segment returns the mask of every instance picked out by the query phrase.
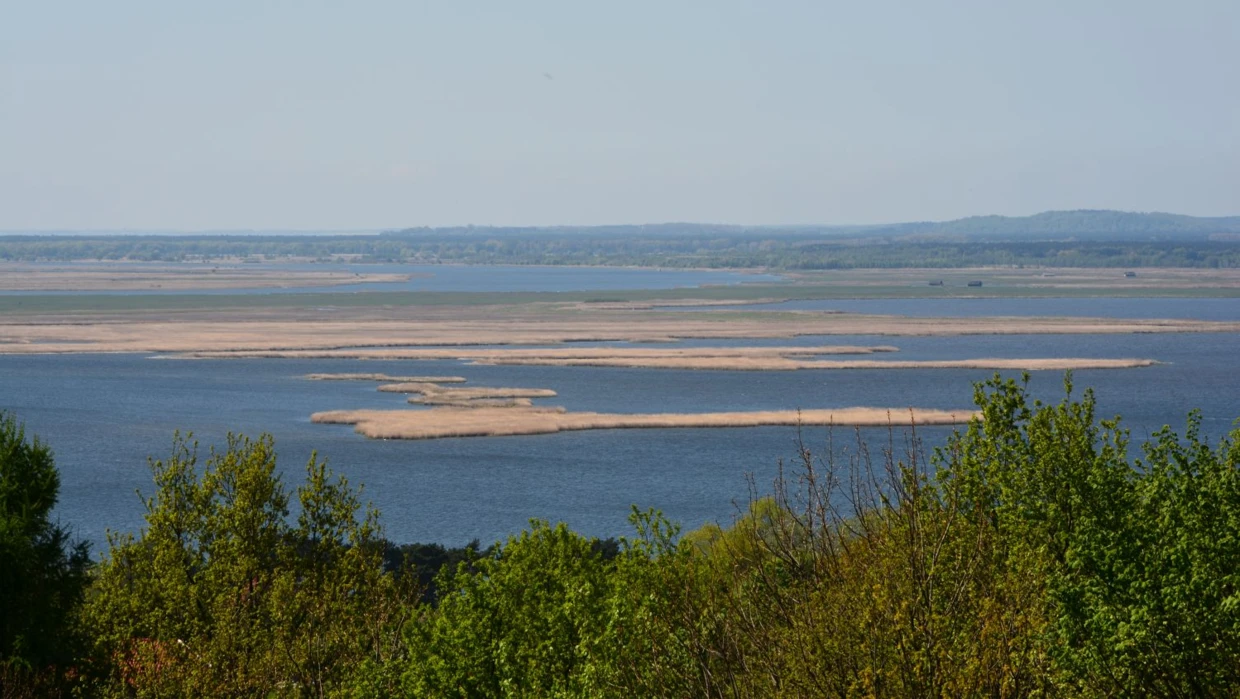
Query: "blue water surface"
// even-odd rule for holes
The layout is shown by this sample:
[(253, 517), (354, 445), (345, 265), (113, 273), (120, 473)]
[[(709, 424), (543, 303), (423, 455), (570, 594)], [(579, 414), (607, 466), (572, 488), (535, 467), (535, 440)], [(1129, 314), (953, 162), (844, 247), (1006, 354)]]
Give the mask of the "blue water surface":
[[(395, 540), (461, 544), (475, 538), (489, 542), (519, 531), (532, 517), (565, 522), (583, 533), (604, 537), (632, 533), (626, 520), (631, 506), (654, 507), (690, 528), (708, 521), (728, 521), (748, 494), (747, 473), (762, 487), (773, 479), (780, 459), (796, 459), (796, 428), (607, 430), (518, 437), (406, 441), (366, 440), (347, 427), (309, 423), (312, 412), (337, 409), (404, 407), (404, 396), (377, 392), (372, 382), (308, 381), (303, 375), (314, 372), (370, 372), (462, 375), (473, 385), (553, 388), (560, 396), (539, 402), (579, 410), (627, 412), (690, 412), (867, 406), (963, 409), (971, 407), (972, 384), (993, 375), (991, 371), (935, 369), (750, 372), (558, 367), (476, 366), (454, 361), (276, 360), (179, 360), (133, 354), (0, 356), (0, 409), (12, 410), (54, 450), (63, 480), (58, 516), (82, 538), (102, 543), (106, 529), (132, 531), (142, 526), (142, 508), (135, 491), (152, 492), (146, 458), (167, 456), (175, 430), (192, 430), (204, 446), (222, 444), (227, 431), (274, 434), (282, 468), (291, 484), (314, 450), (354, 483), (365, 483), (365, 495), (381, 509), (388, 536)], [(1095, 388), (1102, 417), (1120, 414), (1138, 441), (1167, 424), (1181, 428), (1189, 409), (1202, 410), (1204, 431), (1212, 440), (1226, 433), (1240, 414), (1240, 334), (1138, 334), (1134, 335), (995, 335), (944, 337), (817, 337), (756, 341), (698, 341), (685, 344), (893, 344), (901, 351), (875, 359), (954, 359), (974, 357), (1133, 357), (1157, 359), (1163, 364), (1139, 369), (1076, 371), (1076, 389)], [(1044, 401), (1062, 398), (1062, 372), (1035, 372), (1029, 388)], [(816, 449), (826, 444), (825, 428), (809, 428), (801, 435)], [(942, 444), (949, 429), (921, 430), (929, 445)], [(866, 439), (880, 444), (888, 438), (884, 430), (865, 430)], [(847, 444), (851, 430), (835, 435)]]

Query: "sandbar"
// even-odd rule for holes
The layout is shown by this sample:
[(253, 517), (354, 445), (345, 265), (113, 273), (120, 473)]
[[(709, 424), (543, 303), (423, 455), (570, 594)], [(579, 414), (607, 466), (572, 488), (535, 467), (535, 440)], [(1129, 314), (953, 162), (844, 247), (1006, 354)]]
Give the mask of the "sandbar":
[(556, 408), (486, 408), (462, 409), (441, 407), (427, 410), (363, 410), (319, 412), (311, 416), (311, 422), (323, 424), (351, 424), (359, 434), (376, 439), (422, 439), (550, 434), (563, 431), (648, 428), (733, 428), (767, 426), (878, 426), (951, 425), (965, 423), (977, 414), (972, 410), (953, 411), (915, 408), (902, 409), (863, 407), (827, 409), (741, 412), (629, 414), (584, 412), (569, 412)]
[(448, 388), (431, 383), (396, 383), (381, 385), (377, 389), (382, 392), (409, 393), (417, 394), (407, 400), (412, 403), (443, 405), (451, 405), (491, 399), (528, 399), (554, 397), (558, 394), (554, 390), (537, 388), (514, 388), (492, 387)]
[(45, 291), (179, 291), (244, 289), (248, 288), (271, 289), (338, 286), (365, 283), (393, 283), (407, 281), (411, 275), (394, 273), (358, 273), (335, 270), (302, 270), (204, 264), (160, 264), (119, 262), (97, 264), (52, 266), (21, 263), (0, 263), (0, 291), (40, 292)]
[(1020, 359), (984, 358), (953, 360), (807, 360), (774, 356), (766, 357), (651, 358), (647, 359), (634, 358), (565, 359), (543, 358), (520, 358), (493, 360), (493, 364), (520, 365), (642, 368), (694, 370), (773, 371), (808, 370), (909, 369), (981, 369), (1038, 371), (1051, 370), (1117, 369), (1147, 367), (1157, 364), (1157, 360), (1130, 358), (1034, 358)]
[[(1142, 358), (974, 358), (946, 360), (817, 359), (821, 356), (897, 351), (896, 347), (808, 346), (749, 347), (615, 348), (470, 349), (466, 348), (430, 349), (397, 349), (212, 353), (201, 353), (194, 355), (207, 357), (456, 360), (489, 365), (596, 367), (736, 371), (847, 370), (852, 369), (943, 369), (1052, 370), (1117, 369), (1147, 367), (1157, 364), (1157, 360)], [(378, 390), (427, 394), (439, 390), (425, 382), (402, 382), (383, 386)], [(486, 397), (544, 397), (537, 395), (514, 395), (483, 396)]]
[(305, 377), (311, 380), (373, 381), (388, 382), (417, 383), (422, 384), (464, 383), (467, 379), (457, 376), (397, 376), (380, 373), (312, 373)]
[(644, 343), (689, 339), (764, 339), (836, 335), (937, 336), (983, 334), (1094, 334), (1240, 332), (1240, 322), (1090, 318), (1038, 318), (984, 317), (929, 318), (844, 313), (755, 311), (703, 311), (691, 313), (662, 311), (601, 311), (587, 314), (550, 303), (487, 307), (402, 307), (359, 309), (222, 309), (214, 311), (46, 314), (30, 316), (0, 316), (0, 354), (34, 354), (109, 352), (182, 353), (186, 356), (220, 357), (227, 356), (401, 358), (405, 348), (554, 345), (577, 342), (619, 342)]

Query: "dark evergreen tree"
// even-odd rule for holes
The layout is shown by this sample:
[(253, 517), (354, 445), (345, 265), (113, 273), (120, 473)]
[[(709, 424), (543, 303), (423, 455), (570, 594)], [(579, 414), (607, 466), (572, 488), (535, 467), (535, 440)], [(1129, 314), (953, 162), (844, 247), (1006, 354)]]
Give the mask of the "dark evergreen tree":
[(12, 414), (0, 413), (0, 674), (0, 683), (31, 683), (45, 687), (56, 683), (57, 669), (73, 663), (78, 646), (73, 617), (84, 590), (88, 560), (87, 543), (73, 543), (67, 531), (50, 517), (57, 500), (60, 482), (50, 449), (36, 438), (27, 439), (23, 427)]

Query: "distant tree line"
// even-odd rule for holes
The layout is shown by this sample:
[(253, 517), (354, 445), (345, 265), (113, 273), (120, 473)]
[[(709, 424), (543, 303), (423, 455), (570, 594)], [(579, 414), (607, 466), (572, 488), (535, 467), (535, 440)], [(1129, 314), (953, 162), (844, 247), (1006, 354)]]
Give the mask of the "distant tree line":
[(728, 527), (710, 525), (683, 535), (657, 512), (633, 510), (634, 537), (606, 543), (542, 522), (492, 548), (395, 547), (382, 539), (376, 511), (362, 505), (355, 489), (312, 457), (300, 485), (290, 491), (276, 469), (273, 443), (236, 437), (201, 463), (194, 445), (179, 439), (169, 459), (151, 463), (155, 493), (145, 500), (147, 526), (139, 533), (112, 535), (102, 558), (91, 566), (49, 517), (58, 484), (47, 446), (26, 437), (12, 416), (0, 417), (0, 696), (24, 696), (814, 697), (1227, 697), (1240, 692), (1240, 428), (1216, 444), (1206, 442), (1194, 413), (1184, 437), (1164, 428), (1131, 459), (1127, 433), (1116, 420), (1098, 420), (1090, 391), (1054, 405), (1031, 401), (1022, 382), (995, 377), (974, 390), (981, 415), (927, 458), (914, 433), (873, 460), (861, 447), (846, 457), (802, 451), (800, 460)]
[(578, 234), (535, 232), (518, 235), (500, 230), (479, 229), (448, 233), (436, 231), (358, 236), (238, 236), (0, 237), (0, 261), (132, 260), (137, 261), (276, 261), (292, 259), (327, 261), (544, 265), (627, 265), (679, 268), (762, 268), (796, 270), (879, 268), (1002, 266), (1095, 267), (1167, 267), (1240, 268), (1240, 240), (1110, 241), (1089, 240), (1001, 241), (928, 240), (920, 238), (850, 238), (815, 236), (797, 232), (733, 233), (718, 232), (707, 237), (700, 232), (657, 233), (643, 231)]

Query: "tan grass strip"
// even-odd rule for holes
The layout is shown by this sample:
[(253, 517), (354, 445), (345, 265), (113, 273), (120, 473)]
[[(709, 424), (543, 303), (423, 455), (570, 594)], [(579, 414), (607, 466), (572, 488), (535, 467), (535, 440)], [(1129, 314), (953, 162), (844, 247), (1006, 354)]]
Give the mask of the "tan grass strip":
[(528, 388), (479, 387), (460, 388), (440, 386), (434, 383), (422, 382), (404, 382), (380, 385), (377, 390), (384, 392), (418, 394), (408, 398), (408, 402), (429, 405), (450, 405), (472, 407), (489, 404), (494, 402), (498, 405), (529, 405), (529, 399), (554, 397), (558, 394), (552, 389)]
[(485, 408), (517, 408), (532, 407), (534, 402), (529, 398), (486, 398), (462, 400), (451, 400), (437, 397), (432, 400), (428, 399), (419, 399), (411, 397), (408, 402), (442, 407), (449, 407), (470, 409)]
[(336, 286), (363, 283), (393, 283), (407, 281), (411, 275), (394, 273), (356, 273), (340, 271), (301, 271), (285, 269), (248, 268), (239, 266), (127, 263), (110, 263), (98, 265), (31, 265), (24, 263), (0, 263), (0, 291), (44, 292), (49, 291), (114, 291), (159, 289), (169, 291), (221, 290), (251, 288), (289, 288), (315, 286)]
[(813, 346), (676, 347), (597, 347), (585, 348), (573, 347), (529, 348), (509, 347), (489, 349), (475, 349), (463, 347), (439, 348), (368, 348), (350, 349), (211, 352), (193, 352), (190, 356), (208, 358), (332, 358), (365, 359), (456, 360), (485, 364), (499, 364), (538, 363), (544, 360), (564, 360), (583, 361), (625, 359), (644, 360), (656, 359), (753, 358), (792, 356), (857, 355), (898, 352), (898, 348), (893, 346), (817, 345)]
[(758, 339), (816, 335), (938, 336), (976, 334), (1040, 334), (1240, 332), (1240, 322), (1066, 318), (916, 318), (847, 314), (775, 312), (738, 315), (722, 311), (694, 313), (601, 312), (577, 315), (555, 312), (552, 304), (470, 308), (446, 306), (342, 309), (231, 309), (176, 312), (106, 312), (0, 316), (0, 353), (43, 354), (95, 352), (175, 352), (187, 357), (320, 357), (403, 358), (411, 348), (550, 345), (576, 341), (641, 341), (675, 339)]
[[(410, 392), (420, 394), (407, 399), (412, 403), (437, 404), (488, 399), (537, 398), (556, 397), (556, 391), (549, 389), (517, 388), (492, 388), (486, 387), (464, 388), (442, 388), (430, 385), (421, 390), (413, 390), (414, 384), (396, 384), (407, 388), (399, 392)], [(380, 387), (381, 391), (386, 387)]]
[(490, 364), (590, 367), (642, 368), (696, 370), (765, 371), (876, 369), (981, 369), (1038, 371), (1045, 370), (1120, 369), (1146, 367), (1158, 364), (1157, 360), (1129, 358), (1110, 359), (1088, 358), (1040, 358), (1018, 359), (985, 358), (954, 360), (827, 360), (815, 361), (773, 356), (774, 357), (633, 358), (562, 359), (533, 357), (490, 360)]
[(309, 373), (305, 378), (312, 380), (374, 381), (391, 382), (443, 384), (448, 383), (464, 383), (467, 379), (457, 376), (397, 376), (380, 373)]
[(471, 409), (441, 408), (426, 410), (364, 410), (319, 412), (311, 416), (311, 422), (323, 424), (353, 424), (357, 432), (370, 438), (389, 439), (433, 439), (437, 438), (529, 435), (581, 430), (647, 428), (733, 428), (767, 426), (873, 426), (948, 425), (965, 423), (977, 413), (970, 411), (949, 411), (917, 408), (903, 409), (861, 407), (832, 409), (707, 413), (612, 414), (589, 412), (566, 412), (561, 409), (521, 408), (484, 408)]
[[(872, 369), (971, 369), (1022, 370), (1117, 369), (1147, 367), (1159, 363), (1154, 359), (1134, 358), (976, 358), (952, 360), (816, 360), (803, 357), (829, 355), (834, 347), (739, 347), (735, 348), (682, 348), (673, 350), (625, 348), (612, 349), (594, 348), (589, 351), (578, 349), (402, 350), (351, 350), (349, 356), (359, 359), (370, 358), (374, 352), (386, 358), (398, 351), (403, 359), (436, 359), (453, 358), (481, 364), (672, 369), (691, 370), (774, 371)], [(407, 388), (400, 384), (379, 387), (385, 391), (423, 393), (424, 384), (411, 382)], [(268, 355), (273, 353), (235, 353), (234, 356)], [(883, 348), (879, 351), (894, 351), (896, 348)], [(301, 353), (293, 353), (298, 357), (307, 356)]]

